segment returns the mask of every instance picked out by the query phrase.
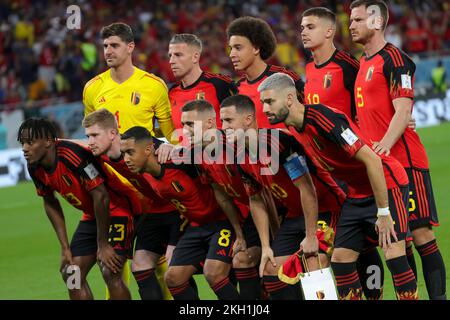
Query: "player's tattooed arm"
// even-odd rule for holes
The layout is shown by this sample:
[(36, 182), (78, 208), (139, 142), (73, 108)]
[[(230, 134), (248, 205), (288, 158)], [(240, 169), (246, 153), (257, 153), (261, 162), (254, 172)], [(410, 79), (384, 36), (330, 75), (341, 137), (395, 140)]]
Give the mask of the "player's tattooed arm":
[(63, 271), (66, 266), (73, 264), (67, 233), (64, 215), (59, 200), (52, 194), (48, 194), (43, 197), (44, 207), (46, 213), (56, 233), (61, 246), (61, 258), (60, 271)]
[(265, 267), (267, 262), (271, 262), (274, 268), (276, 264), (273, 253), (270, 244), (269, 219), (266, 206), (263, 198), (261, 193), (257, 193), (249, 197), (250, 201), (250, 211), (261, 242), (261, 258), (259, 270), (260, 277), (263, 277)]
[(116, 273), (121, 270), (123, 263), (122, 258), (116, 254), (114, 250), (108, 241), (109, 225), (109, 195), (104, 184), (101, 184), (90, 191), (90, 195), (92, 196), (97, 227), (98, 259), (103, 265), (109, 268), (112, 272)]
[(236, 234), (236, 238), (233, 249), (233, 256), (240, 251), (246, 251), (246, 245), (245, 240), (239, 219), (239, 210), (234, 203), (232, 199), (220, 186), (214, 183), (212, 185), (216, 199), (219, 204), (227, 216), (234, 229)]

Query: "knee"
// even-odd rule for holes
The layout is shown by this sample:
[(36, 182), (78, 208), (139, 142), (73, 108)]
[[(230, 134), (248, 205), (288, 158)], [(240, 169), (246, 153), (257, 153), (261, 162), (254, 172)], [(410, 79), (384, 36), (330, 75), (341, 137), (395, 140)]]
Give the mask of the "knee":
[(336, 263), (351, 263), (356, 262), (358, 257), (359, 253), (350, 249), (340, 248), (334, 250), (332, 255), (331, 262)]
[(238, 252), (233, 259), (233, 267), (236, 268), (248, 268), (252, 266), (252, 260), (247, 252)]
[(132, 261), (131, 267), (131, 271), (133, 272), (151, 269), (156, 267), (156, 259), (151, 256), (140, 250), (136, 251)]
[(435, 239), (435, 236), (433, 230), (429, 227), (422, 227), (412, 231), (413, 235), (413, 240), (416, 247), (427, 243)]
[(164, 279), (168, 287), (174, 287), (178, 286), (182, 284), (182, 282), (177, 274), (173, 269), (169, 267), (167, 271), (166, 271), (164, 275)]
[(213, 286), (225, 278), (229, 276), (230, 266), (222, 262), (223, 266), (219, 265), (209, 266), (205, 264), (204, 271), (204, 275), (207, 281), (210, 285), (211, 286)]

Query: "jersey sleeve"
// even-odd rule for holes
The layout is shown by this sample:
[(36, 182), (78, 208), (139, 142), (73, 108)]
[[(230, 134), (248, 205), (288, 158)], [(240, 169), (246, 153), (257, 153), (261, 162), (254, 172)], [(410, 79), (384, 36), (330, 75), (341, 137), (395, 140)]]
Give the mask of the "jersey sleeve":
[(155, 92), (156, 102), (154, 106), (154, 110), (155, 116), (158, 122), (161, 131), (168, 141), (175, 143), (172, 139), (172, 135), (174, 131), (174, 126), (172, 120), (171, 111), (171, 107), (167, 88), (164, 83), (161, 82), (156, 82), (155, 87)]
[(212, 82), (216, 90), (216, 95), (219, 102), (220, 103), (226, 98), (237, 93), (238, 90), (236, 85), (234, 81), (230, 78), (225, 76), (218, 76), (213, 79)]
[(354, 92), (354, 88), (356, 79), (359, 69), (359, 63), (356, 59), (351, 56), (347, 56), (349, 60), (343, 59), (336, 60), (336, 63), (341, 67), (344, 81), (344, 86), (346, 90), (350, 92), (350, 104), (351, 102), (350, 108), (352, 120), (356, 120), (356, 108)]
[(46, 185), (36, 176), (34, 168), (28, 167), (28, 170), (36, 189), (37, 195), (43, 197), (54, 194), (54, 192), (50, 187)]
[(414, 82), (415, 64), (407, 55), (401, 52), (396, 48), (392, 48), (386, 51), (387, 53), (383, 68), (383, 74), (388, 84), (391, 100), (404, 97), (414, 99)]
[(90, 113), (94, 111), (95, 111), (94, 102), (94, 96), (95, 90), (92, 90), (93, 85), (95, 81), (99, 80), (97, 76), (86, 83), (83, 90), (82, 101), (85, 108), (84, 113), (85, 116)]
[(241, 180), (244, 186), (246, 192), (249, 197), (250, 197), (261, 192), (263, 187), (262, 186), (259, 182), (258, 182), (250, 175), (239, 165), (237, 166), (238, 170), (241, 176)]
[(355, 155), (365, 144), (359, 136), (359, 133), (356, 128), (351, 125), (346, 115), (342, 113), (335, 112), (323, 105), (320, 109), (309, 109), (308, 121), (310, 121), (317, 129), (319, 133), (332, 142), (340, 146), (350, 157), (354, 157)]

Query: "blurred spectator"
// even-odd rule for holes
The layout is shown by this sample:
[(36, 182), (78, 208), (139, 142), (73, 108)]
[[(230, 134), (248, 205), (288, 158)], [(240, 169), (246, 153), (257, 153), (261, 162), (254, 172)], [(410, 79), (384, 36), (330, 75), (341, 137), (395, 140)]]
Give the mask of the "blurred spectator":
[(5, 126), (4, 126), (2, 122), (2, 118), (0, 114), (0, 150), (8, 149), (7, 148), (7, 130)]
[(436, 93), (441, 93), (445, 94), (447, 90), (446, 75), (446, 71), (441, 60), (439, 60), (436, 67), (432, 69), (431, 74), (431, 79), (433, 86), (433, 91)]

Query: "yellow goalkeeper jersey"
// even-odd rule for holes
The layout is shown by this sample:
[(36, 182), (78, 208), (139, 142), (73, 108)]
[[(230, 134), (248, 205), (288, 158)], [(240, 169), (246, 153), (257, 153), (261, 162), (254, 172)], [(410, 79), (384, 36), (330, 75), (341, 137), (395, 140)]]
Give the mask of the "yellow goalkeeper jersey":
[(134, 126), (142, 126), (146, 128), (154, 135), (154, 120), (156, 119), (163, 134), (170, 141), (174, 128), (171, 116), (171, 108), (168, 96), (168, 90), (166, 85), (162, 79), (138, 68), (134, 67), (134, 72), (132, 76), (121, 84), (114, 81), (110, 74), (110, 69), (98, 75), (86, 83), (83, 93), (83, 103), (85, 107), (85, 115), (98, 109), (105, 108), (115, 115), (119, 126), (119, 132), (123, 133), (130, 128)]

